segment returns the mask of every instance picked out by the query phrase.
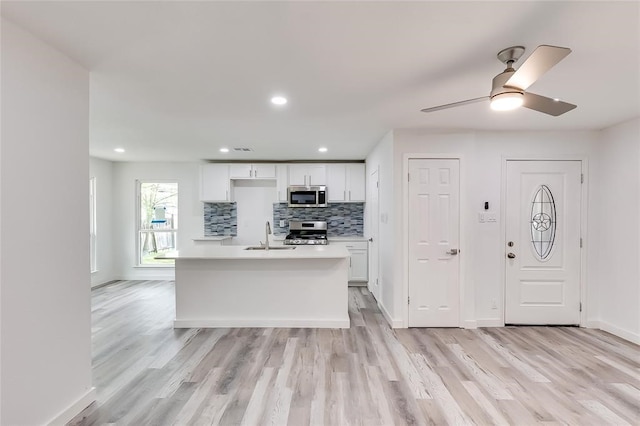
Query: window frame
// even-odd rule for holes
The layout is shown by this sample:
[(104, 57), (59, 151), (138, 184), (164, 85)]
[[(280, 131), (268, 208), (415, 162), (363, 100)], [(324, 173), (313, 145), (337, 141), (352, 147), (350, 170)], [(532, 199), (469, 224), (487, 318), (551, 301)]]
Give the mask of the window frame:
[(180, 186), (178, 180), (174, 179), (136, 179), (135, 186), (135, 201), (134, 205), (135, 215), (135, 227), (134, 231), (135, 235), (135, 268), (175, 268), (175, 261), (164, 264), (160, 263), (156, 264), (146, 264), (142, 262), (141, 237), (143, 233), (174, 233), (175, 249), (178, 250), (178, 227), (165, 230), (142, 230), (141, 206), (142, 196), (141, 189), (143, 184), (152, 184), (157, 183), (162, 184), (164, 183), (175, 184), (177, 188), (178, 203), (176, 207), (178, 210), (178, 218), (180, 209), (179, 205), (180, 203), (179, 190)]
[(89, 182), (89, 209), (90, 221), (89, 225), (90, 263), (90, 273), (98, 273), (97, 263), (97, 210), (97, 190), (96, 177), (90, 177)]

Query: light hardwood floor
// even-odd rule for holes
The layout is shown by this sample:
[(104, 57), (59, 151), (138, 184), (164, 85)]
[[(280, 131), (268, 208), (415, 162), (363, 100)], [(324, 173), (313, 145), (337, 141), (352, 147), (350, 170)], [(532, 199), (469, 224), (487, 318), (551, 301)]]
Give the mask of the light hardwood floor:
[(72, 425), (126, 424), (139, 425), (198, 425), (213, 424), (236, 425), (312, 425), (501, 424), (640, 425), (640, 347), (601, 331), (562, 327), (513, 327), (470, 330), (454, 329), (389, 329), (367, 288), (349, 288), (350, 329), (172, 329), (174, 299), (172, 281), (123, 281), (93, 291), (93, 373), (99, 399), (72, 421)]

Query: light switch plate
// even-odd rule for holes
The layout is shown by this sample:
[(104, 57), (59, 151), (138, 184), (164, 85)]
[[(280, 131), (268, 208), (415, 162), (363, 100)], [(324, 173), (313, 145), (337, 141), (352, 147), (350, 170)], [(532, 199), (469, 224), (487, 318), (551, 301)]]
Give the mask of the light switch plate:
[(285, 221), (286, 220), (280, 220), (279, 223), (279, 227), (284, 227), (286, 226)]

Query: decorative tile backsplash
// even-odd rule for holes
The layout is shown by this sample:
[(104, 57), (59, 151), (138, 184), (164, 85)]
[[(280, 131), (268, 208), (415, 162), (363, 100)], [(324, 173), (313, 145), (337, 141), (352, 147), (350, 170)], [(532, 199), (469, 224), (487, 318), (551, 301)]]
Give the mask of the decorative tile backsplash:
[[(288, 235), (290, 220), (313, 220), (328, 221), (328, 237), (347, 236), (363, 236), (364, 208), (364, 203), (329, 203), (327, 208), (289, 208), (287, 203), (273, 203), (273, 219), (272, 228), (274, 235)], [(204, 203), (204, 236), (237, 236), (237, 202), (230, 203)], [(279, 227), (280, 220), (284, 220), (284, 227)]]
[[(312, 208), (289, 208), (287, 203), (274, 203), (273, 214), (273, 231), (274, 235), (287, 235), (290, 220), (312, 220), (327, 221), (328, 225), (328, 236), (363, 236), (364, 208), (364, 203), (328, 203), (328, 206), (324, 208), (310, 207)], [(280, 220), (284, 220), (285, 227), (280, 227)]]
[(234, 203), (204, 203), (204, 236), (237, 236), (237, 203), (233, 202)]

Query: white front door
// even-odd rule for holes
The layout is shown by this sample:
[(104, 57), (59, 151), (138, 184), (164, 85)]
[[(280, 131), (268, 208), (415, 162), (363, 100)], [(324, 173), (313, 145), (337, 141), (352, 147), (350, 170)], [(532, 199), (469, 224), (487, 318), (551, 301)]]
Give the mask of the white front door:
[(559, 325), (580, 324), (580, 275), (581, 267), (580, 240), (581, 218), (581, 161), (507, 161), (506, 192), (506, 236), (505, 259), (506, 265), (505, 324), (542, 324)]
[(408, 205), (409, 211), (408, 231), (409, 257), (408, 277), (409, 285), (409, 314), (408, 318), (410, 327), (459, 327), (459, 321), (459, 219), (459, 159), (409, 159)]
[(371, 241), (369, 247), (370, 266), (369, 271), (369, 281), (368, 286), (369, 290), (377, 300), (380, 300), (379, 269), (379, 223), (380, 219), (379, 214), (379, 194), (378, 167), (371, 172), (369, 180), (369, 201), (367, 204), (369, 211), (369, 222), (371, 225), (370, 233)]

